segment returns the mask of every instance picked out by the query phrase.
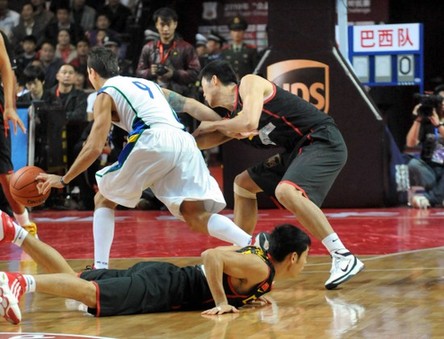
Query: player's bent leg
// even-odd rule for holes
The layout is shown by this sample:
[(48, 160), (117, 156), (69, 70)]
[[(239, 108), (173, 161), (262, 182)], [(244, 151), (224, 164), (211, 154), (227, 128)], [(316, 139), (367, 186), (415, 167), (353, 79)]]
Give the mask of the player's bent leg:
[(246, 170), (235, 177), (233, 186), (234, 196), (234, 223), (250, 234), (253, 234), (257, 221), (258, 207), (256, 194), (262, 191), (250, 177)]
[(207, 224), (210, 217), (212, 213), (206, 212), (203, 201), (190, 201), (184, 200), (180, 207), (180, 211), (185, 221), (191, 230), (202, 233), (208, 234)]
[(60, 273), (62, 274), (49, 274), (35, 275), (34, 277), (36, 285), (36, 292), (43, 293), (59, 297), (74, 299), (82, 303), (91, 308), (95, 308), (97, 304), (97, 288), (94, 282), (85, 280), (69, 274)]
[(113, 242), (115, 227), (115, 209), (117, 204), (111, 201), (102, 195), (100, 191), (96, 193), (94, 198), (95, 206), (93, 217), (94, 254), (94, 268), (98, 269), (101, 268), (108, 268), (112, 243)]
[(297, 216), (298, 221), (309, 231), (311, 232), (314, 237), (321, 241), (330, 234), (334, 232), (330, 224), (320, 208), (313, 203), (310, 199), (305, 196), (303, 191), (290, 183), (281, 183), (277, 187), (275, 193), (277, 199), (285, 208)]
[(364, 268), (364, 264), (344, 247), (328, 221), (326, 217), (320, 209), (304, 195), (302, 191), (290, 183), (280, 183), (276, 189), (276, 197), (283, 206), (296, 215), (300, 223), (308, 230), (319, 240), (323, 243), (329, 251), (332, 258), (332, 267), (330, 271), (330, 276), (324, 285), (328, 289), (334, 289), (340, 284), (348, 280), (358, 273)]
[(190, 201), (184, 200), (181, 205), (180, 210), (185, 222), (189, 225), (192, 230), (210, 235), (221, 240), (240, 246), (248, 246), (251, 242), (251, 236), (236, 225), (232, 220), (225, 216), (219, 214), (207, 212), (202, 201)]

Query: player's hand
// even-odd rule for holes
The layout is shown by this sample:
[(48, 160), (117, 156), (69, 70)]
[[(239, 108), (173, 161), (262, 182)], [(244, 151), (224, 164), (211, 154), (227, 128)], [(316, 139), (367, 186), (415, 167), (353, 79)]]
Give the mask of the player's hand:
[(228, 304), (224, 304), (212, 308), (208, 310), (202, 312), (201, 315), (218, 315), (226, 313), (239, 313), (239, 310), (235, 307)]
[(26, 129), (24, 124), (16, 112), (17, 111), (13, 108), (5, 108), (3, 115), (4, 123), (6, 134), (9, 129), (9, 121), (11, 121), (13, 125), (13, 130), (14, 134), (17, 134), (17, 125), (19, 126), (22, 131), (22, 132), (26, 134)]
[(37, 185), (38, 190), (40, 194), (46, 194), (52, 187), (57, 188), (63, 188), (64, 186), (61, 182), (61, 176), (52, 174), (40, 173), (36, 178), (39, 182)]
[(216, 126), (210, 121), (202, 121), (193, 133), (193, 136), (196, 137), (202, 134), (205, 134), (210, 133), (216, 131)]
[(242, 139), (249, 138), (250, 140), (255, 136), (259, 134), (260, 133), (256, 130), (252, 130), (254, 131), (245, 132), (231, 133), (227, 133), (227, 137), (228, 136), (232, 138), (238, 139)]

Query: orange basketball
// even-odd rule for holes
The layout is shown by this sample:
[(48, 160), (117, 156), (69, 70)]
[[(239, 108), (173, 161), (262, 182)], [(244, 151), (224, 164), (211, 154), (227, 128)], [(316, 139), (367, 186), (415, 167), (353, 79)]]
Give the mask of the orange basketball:
[(25, 206), (30, 207), (41, 205), (47, 199), (50, 194), (50, 190), (44, 195), (39, 194), (36, 184), (39, 182), (36, 179), (37, 175), (44, 172), (41, 168), (34, 166), (25, 166), (13, 174), (10, 180), (10, 191), (15, 201)]

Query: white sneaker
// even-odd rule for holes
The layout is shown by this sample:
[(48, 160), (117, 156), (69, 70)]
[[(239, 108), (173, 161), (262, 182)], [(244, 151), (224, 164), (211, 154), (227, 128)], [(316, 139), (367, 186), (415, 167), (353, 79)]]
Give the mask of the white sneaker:
[(421, 195), (414, 195), (412, 199), (412, 203), (411, 203), (414, 208), (421, 209), (427, 209), (429, 206), (430, 208), (430, 203), (428, 199), (425, 196)]
[(267, 252), (269, 250), (270, 242), (269, 244), (270, 236), (268, 233), (264, 232), (259, 232), (254, 239), (253, 247), (254, 246), (259, 247), (265, 252)]
[(340, 284), (348, 280), (358, 273), (364, 268), (364, 264), (351, 253), (346, 250), (335, 251), (332, 255), (332, 265), (330, 278), (325, 282), (325, 287), (330, 290), (336, 288)]

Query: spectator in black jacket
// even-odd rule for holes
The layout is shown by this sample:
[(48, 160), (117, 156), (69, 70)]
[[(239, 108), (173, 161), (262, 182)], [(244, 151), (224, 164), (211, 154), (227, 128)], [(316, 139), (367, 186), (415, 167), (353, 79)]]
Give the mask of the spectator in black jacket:
[(81, 90), (75, 89), (75, 78), (76, 74), (75, 69), (71, 64), (63, 64), (60, 68), (56, 76), (58, 84), (49, 90), (55, 97), (54, 107), (55, 105), (61, 106), (64, 110), (66, 121), (67, 152), (68, 158), (68, 166), (70, 166), (75, 158), (74, 153), (74, 146), (82, 132), (87, 124), (87, 116), (86, 112), (87, 100), (87, 94)]

